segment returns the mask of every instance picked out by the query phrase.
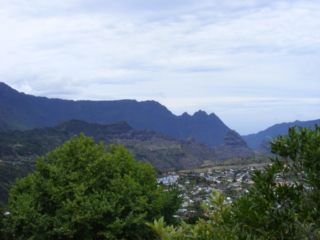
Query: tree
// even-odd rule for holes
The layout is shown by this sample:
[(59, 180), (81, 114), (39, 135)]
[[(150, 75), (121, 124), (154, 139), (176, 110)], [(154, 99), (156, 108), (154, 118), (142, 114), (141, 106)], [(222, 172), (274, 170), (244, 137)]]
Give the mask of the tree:
[[(233, 206), (233, 220), (238, 222), (243, 232), (249, 235), (257, 236), (264, 239), (320, 239), (320, 225), (320, 153), (320, 127), (316, 125), (314, 129), (298, 127), (292, 127), (288, 129), (288, 134), (277, 137), (271, 143), (271, 151), (277, 156), (272, 159), (272, 166), (268, 166), (264, 172), (256, 171), (252, 178), (255, 183), (249, 194), (238, 199)], [(286, 184), (280, 184), (276, 182), (276, 177), (280, 177), (288, 183)]]
[[(271, 159), (272, 165), (265, 168), (265, 171), (257, 171), (251, 176), (254, 183), (248, 194), (243, 195), (237, 199), (230, 205), (224, 205), (225, 198), (224, 194), (217, 192), (212, 192), (207, 204), (203, 204), (203, 208), (209, 215), (210, 220), (206, 221), (202, 218), (194, 225), (190, 225), (183, 223), (178, 227), (166, 226), (162, 219), (148, 225), (157, 232), (161, 239), (279, 239), (320, 239), (320, 126), (315, 126), (314, 130), (307, 128), (295, 127), (289, 128), (287, 135), (280, 136), (274, 139), (271, 144), (271, 150), (277, 156)], [(277, 176), (289, 181), (287, 183), (281, 184), (276, 181)]]
[(5, 239), (5, 235), (3, 231), (2, 231), (4, 227), (3, 228), (3, 223), (4, 219), (5, 215), (4, 217), (5, 211), (2, 209), (0, 209), (0, 239)]
[(93, 139), (82, 135), (76, 136), (62, 146), (51, 152), (37, 162), (37, 171), (18, 181), (16, 186), (11, 189), (8, 208), (10, 215), (5, 221), (6, 233), (9, 239), (91, 239), (154, 239), (153, 232), (145, 225), (145, 221), (150, 221), (164, 212), (166, 198), (161, 187), (157, 187), (156, 172), (149, 163), (136, 162), (132, 155), (122, 146), (109, 146), (107, 154), (103, 143), (96, 145)]
[(176, 225), (177, 223), (176, 217), (175, 219), (172, 215), (176, 214), (181, 205), (183, 200), (182, 197), (178, 196), (182, 193), (181, 192), (176, 184), (175, 184), (167, 186), (167, 190), (168, 190), (164, 196), (164, 201), (163, 208), (161, 214), (161, 216), (163, 216), (165, 220), (168, 224), (172, 224)]

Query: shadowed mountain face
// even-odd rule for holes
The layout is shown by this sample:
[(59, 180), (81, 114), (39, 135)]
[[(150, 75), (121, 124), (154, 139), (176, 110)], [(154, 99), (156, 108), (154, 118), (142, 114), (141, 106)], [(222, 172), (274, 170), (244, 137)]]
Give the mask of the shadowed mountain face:
[(267, 155), (272, 155), (270, 147), (270, 142), (266, 141), (267, 140), (262, 140), (262, 141), (259, 147), (254, 151), (256, 154)]
[(176, 116), (170, 112), (167, 108), (155, 101), (148, 101), (138, 102), (134, 100), (104, 101), (76, 101), (56, 99), (50, 99), (43, 97), (37, 97), (21, 93), (0, 82), (0, 129), (9, 130), (19, 129), (22, 130), (44, 127), (53, 127), (62, 122), (72, 119), (77, 119), (92, 123), (107, 124), (121, 121), (125, 121), (136, 130), (147, 129), (153, 131), (161, 132), (180, 139), (185, 139), (192, 135), (196, 138), (198, 142), (204, 143), (210, 146), (217, 146), (221, 144), (224, 136), (229, 129), (215, 114), (208, 114), (202, 111), (198, 111), (192, 117), (186, 113), (180, 116)]
[(98, 142), (103, 141), (107, 144), (120, 144), (129, 149), (131, 153), (135, 155), (136, 160), (141, 160), (145, 162), (150, 162), (157, 170), (191, 169), (198, 166), (205, 160), (215, 160), (215, 156), (213, 148), (201, 143), (197, 142), (192, 138), (185, 140), (180, 140), (163, 133), (145, 130), (134, 130), (124, 121), (112, 124), (103, 125), (85, 122), (80, 120), (70, 120), (60, 124), (54, 128), (40, 128), (32, 130), (22, 131), (2, 131), (0, 134), (0, 157), (5, 161), (15, 161), (17, 158), (20, 162), (33, 159), (37, 156), (43, 155), (61, 145), (67, 140), (73, 136), (83, 133), (87, 136), (92, 137)]
[(181, 140), (172, 137), (166, 134), (147, 130), (135, 130), (132, 128), (124, 121), (113, 124), (102, 125), (98, 124), (88, 123), (78, 120), (69, 120), (58, 125), (55, 129), (56, 129), (62, 132), (67, 132), (72, 135), (77, 135), (82, 132), (87, 136), (91, 136), (97, 141), (103, 141), (107, 144), (120, 144), (128, 148), (133, 155), (135, 155), (136, 160), (149, 161), (157, 170), (191, 169), (201, 164), (205, 160), (215, 160), (214, 149), (204, 144), (197, 142), (192, 138), (185, 140)]
[(214, 147), (216, 158), (220, 160), (225, 160), (233, 157), (237, 157), (242, 156), (240, 157), (245, 157), (249, 156), (254, 153), (247, 145), (246, 143), (241, 137), (238, 133), (233, 130), (229, 130), (226, 134), (223, 142), (220, 146)]
[(263, 131), (261, 131), (256, 134), (251, 134), (243, 136), (242, 137), (246, 142), (250, 148), (255, 150), (259, 147), (263, 140), (269, 142), (273, 139), (271, 138), (276, 138), (277, 136), (287, 134), (288, 132), (288, 128), (290, 127), (297, 126), (314, 128), (315, 124), (320, 125), (320, 119), (316, 120), (308, 121), (298, 121), (286, 123), (277, 124), (270, 127)]

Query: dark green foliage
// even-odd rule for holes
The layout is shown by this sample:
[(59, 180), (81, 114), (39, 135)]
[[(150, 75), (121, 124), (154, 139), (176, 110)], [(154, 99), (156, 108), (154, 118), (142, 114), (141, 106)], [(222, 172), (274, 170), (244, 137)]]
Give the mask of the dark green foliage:
[(5, 238), (5, 232), (3, 231), (4, 227), (3, 224), (4, 218), (7, 216), (4, 216), (4, 212), (5, 212), (4, 210), (0, 208), (0, 239), (4, 240)]
[(9, 191), (13, 185), (14, 185), (17, 178), (27, 177), (26, 176), (31, 173), (35, 171), (35, 166), (34, 162), (26, 162), (28, 163), (23, 163), (14, 165), (10, 164), (0, 164), (0, 207), (4, 208), (7, 204), (8, 197), (9, 193)]
[(177, 210), (181, 205), (183, 200), (179, 195), (181, 194), (181, 191), (174, 185), (170, 186), (169, 186), (167, 194), (164, 195), (164, 206), (162, 210), (161, 214), (164, 218), (165, 221), (169, 224), (177, 224), (177, 222), (175, 218), (173, 218), (173, 215), (176, 214)]
[(5, 227), (8, 238), (19, 239), (121, 239), (154, 239), (154, 233), (145, 225), (145, 221), (150, 221), (167, 211), (171, 213), (175, 209), (169, 210), (165, 203), (172, 203), (174, 193), (167, 198), (163, 193), (162, 188), (157, 187), (156, 174), (152, 166), (141, 162), (136, 163), (132, 155), (122, 146), (110, 146), (107, 154), (104, 144), (95, 145), (94, 140), (81, 134), (79, 137), (75, 137), (47, 155), (46, 159), (41, 157), (37, 164), (37, 171), (27, 177), (17, 181), (17, 185), (11, 189), (8, 208), (10, 215), (5, 222)]
[(25, 177), (30, 173), (34, 172), (35, 168), (35, 160), (36, 156), (41, 156), (61, 145), (70, 138), (70, 134), (66, 132), (56, 130), (52, 128), (41, 128), (43, 129), (38, 129), (23, 131), (0, 131), (0, 203), (0, 207), (4, 207), (7, 203), (9, 190), (15, 183), (15, 179)]
[(187, 218), (185, 222), (188, 224), (196, 224), (199, 220), (200, 219), (209, 220), (209, 217), (205, 216), (202, 214), (200, 215), (195, 215), (188, 218)]
[[(271, 144), (271, 152), (282, 158), (275, 157), (272, 160), (273, 165), (267, 167), (265, 172), (256, 171), (252, 177), (254, 185), (250, 190), (249, 194), (240, 198), (234, 204), (232, 209), (234, 221), (238, 222), (243, 232), (247, 235), (257, 236), (264, 239), (317, 239), (320, 227), (320, 220), (319, 203), (320, 197), (319, 192), (320, 182), (320, 127), (316, 126), (314, 130), (307, 128), (295, 127), (289, 128), (288, 135), (278, 136)], [(276, 177), (280, 177), (285, 180), (289, 178), (292, 174), (296, 176), (296, 181), (289, 184), (280, 184), (275, 181)]]
[(0, 131), (0, 157), (5, 160), (18, 159), (16, 158), (23, 159), (34, 158), (34, 156), (43, 156), (48, 152), (59, 146), (60, 146), (72, 136), (67, 132), (63, 131), (59, 131), (52, 128), (40, 128), (42, 129), (37, 129), (25, 131)]

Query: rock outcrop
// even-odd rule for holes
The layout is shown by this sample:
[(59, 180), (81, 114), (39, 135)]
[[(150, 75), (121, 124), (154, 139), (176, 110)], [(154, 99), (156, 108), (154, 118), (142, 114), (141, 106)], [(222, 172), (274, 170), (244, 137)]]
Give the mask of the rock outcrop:
[(245, 157), (255, 153), (247, 146), (246, 142), (241, 138), (241, 137), (238, 133), (233, 130), (229, 130), (226, 134), (223, 142), (220, 146), (214, 147), (215, 153), (215, 157), (220, 160), (225, 160), (234, 157)]

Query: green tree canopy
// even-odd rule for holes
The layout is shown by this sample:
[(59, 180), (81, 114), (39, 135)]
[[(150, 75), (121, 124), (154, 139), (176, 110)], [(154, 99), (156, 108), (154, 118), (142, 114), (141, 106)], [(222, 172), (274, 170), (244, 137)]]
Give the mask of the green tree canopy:
[(122, 146), (108, 146), (108, 154), (103, 143), (96, 145), (93, 139), (82, 135), (76, 136), (62, 146), (51, 152), (37, 162), (37, 171), (18, 181), (16, 186), (11, 189), (8, 208), (10, 215), (5, 222), (6, 232), (8, 239), (90, 239), (154, 239), (153, 232), (145, 223), (169, 211), (171, 216), (178, 209), (172, 209), (164, 204), (168, 201), (168, 197), (164, 195), (162, 188), (157, 186), (156, 173), (152, 166), (148, 163), (136, 162), (133, 156)]

